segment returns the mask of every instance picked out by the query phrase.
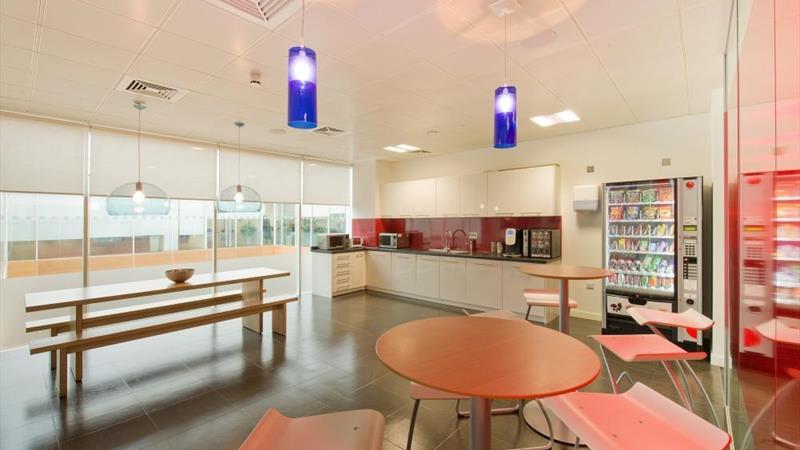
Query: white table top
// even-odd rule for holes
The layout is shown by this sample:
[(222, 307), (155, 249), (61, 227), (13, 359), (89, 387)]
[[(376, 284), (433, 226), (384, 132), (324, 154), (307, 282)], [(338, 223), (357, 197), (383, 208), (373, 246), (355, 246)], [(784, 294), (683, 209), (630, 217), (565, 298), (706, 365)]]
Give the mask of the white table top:
[(287, 271), (278, 270), (262, 267), (256, 268), (196, 275), (184, 283), (174, 283), (166, 278), (103, 285), (29, 293), (25, 295), (26, 307), (26, 312), (54, 309), (138, 297), (233, 284), (262, 279), (285, 277), (291, 274)]

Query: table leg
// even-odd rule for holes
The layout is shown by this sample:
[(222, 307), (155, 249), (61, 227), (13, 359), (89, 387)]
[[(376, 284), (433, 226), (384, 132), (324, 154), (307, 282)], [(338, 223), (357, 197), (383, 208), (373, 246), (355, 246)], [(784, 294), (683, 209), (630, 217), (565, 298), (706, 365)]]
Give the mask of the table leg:
[(470, 450), (490, 450), (491, 446), (491, 399), (471, 397), (470, 414)]
[(560, 279), (559, 306), (560, 310), (559, 323), (559, 331), (565, 334), (569, 335), (569, 316), (570, 312), (569, 303), (569, 279)]
[[(243, 304), (248, 305), (258, 304), (262, 302), (263, 290), (263, 284), (262, 280), (242, 282)], [(254, 315), (243, 317), (243, 326), (246, 328), (259, 334), (263, 334), (263, 314), (254, 314)]]
[[(526, 404), (523, 413), (526, 423), (536, 432), (545, 437), (549, 438), (549, 430), (547, 420), (537, 402), (531, 401)], [(575, 445), (576, 436), (555, 414), (544, 407), (550, 420), (550, 424), (552, 427), (552, 439), (557, 442), (571, 446)]]

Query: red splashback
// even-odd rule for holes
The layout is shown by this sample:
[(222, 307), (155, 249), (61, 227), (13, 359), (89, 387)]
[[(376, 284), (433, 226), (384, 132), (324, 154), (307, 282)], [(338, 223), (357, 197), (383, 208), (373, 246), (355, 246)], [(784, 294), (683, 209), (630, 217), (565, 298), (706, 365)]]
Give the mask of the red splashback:
[[(447, 229), (453, 231), (461, 229), (468, 233), (473, 231), (478, 232), (477, 251), (489, 251), (491, 241), (503, 241), (505, 228), (532, 228), (561, 229), (561, 216), (539, 216), (535, 217), (443, 218), (388, 218), (352, 219), (352, 236), (362, 237), (365, 246), (378, 246), (377, 237), (381, 232), (410, 233), (410, 246), (417, 249), (438, 248), (443, 247), (443, 236)], [(455, 247), (466, 247), (465, 239), (459, 233), (455, 243)]]

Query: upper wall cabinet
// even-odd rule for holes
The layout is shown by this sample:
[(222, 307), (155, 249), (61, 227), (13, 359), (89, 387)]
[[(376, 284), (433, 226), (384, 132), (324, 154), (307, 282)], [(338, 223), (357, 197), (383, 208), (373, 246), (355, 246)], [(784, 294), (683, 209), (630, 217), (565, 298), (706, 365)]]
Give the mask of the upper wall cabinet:
[(414, 217), (432, 217), (436, 216), (437, 186), (436, 179), (422, 179), (408, 182), (410, 186)]
[(542, 166), (529, 168), (491, 172), (488, 175), (488, 195), (489, 215), (500, 216), (548, 216), (560, 214), (558, 187), (559, 183), (558, 166)]
[(461, 210), (460, 205), (461, 189), (460, 182), (462, 177), (454, 176), (449, 177), (441, 177), (435, 179), (436, 198), (436, 216), (441, 217), (455, 217), (460, 215)]
[(413, 201), (411, 195), (411, 185), (407, 182), (394, 182), (390, 183), (386, 183), (382, 185), (381, 200), (381, 209), (383, 217), (411, 217), (413, 214)]
[(488, 215), (487, 202), (487, 173), (474, 174), (466, 175), (460, 177), (460, 215), (465, 216), (475, 216), (479, 217)]

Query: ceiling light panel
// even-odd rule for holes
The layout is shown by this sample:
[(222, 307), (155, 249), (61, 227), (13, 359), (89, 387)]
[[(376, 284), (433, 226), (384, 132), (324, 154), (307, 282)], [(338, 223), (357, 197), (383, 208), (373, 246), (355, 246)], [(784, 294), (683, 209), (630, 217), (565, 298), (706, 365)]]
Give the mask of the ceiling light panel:
[(579, 116), (571, 110), (565, 110), (549, 115), (541, 115), (532, 117), (530, 120), (541, 127), (547, 127), (558, 124), (576, 122), (581, 120)]

